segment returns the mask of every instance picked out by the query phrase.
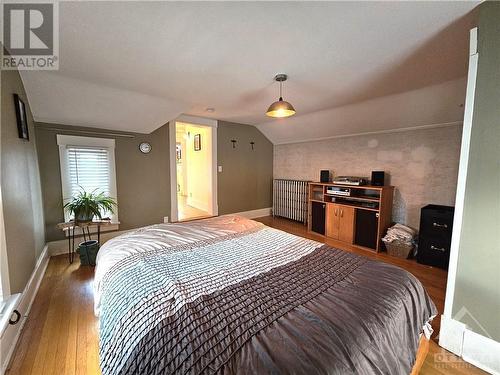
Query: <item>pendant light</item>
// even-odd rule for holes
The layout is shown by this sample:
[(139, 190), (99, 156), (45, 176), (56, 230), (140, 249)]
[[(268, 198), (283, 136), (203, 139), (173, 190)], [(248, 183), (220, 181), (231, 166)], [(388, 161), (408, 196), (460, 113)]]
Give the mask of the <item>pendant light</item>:
[(271, 104), (268, 109), (266, 113), (267, 116), (278, 118), (282, 118), (289, 117), (295, 114), (296, 112), (293, 106), (288, 102), (283, 100), (282, 95), (282, 83), (287, 80), (287, 74), (277, 74), (274, 79), (278, 82), (280, 86), (280, 95), (279, 100)]

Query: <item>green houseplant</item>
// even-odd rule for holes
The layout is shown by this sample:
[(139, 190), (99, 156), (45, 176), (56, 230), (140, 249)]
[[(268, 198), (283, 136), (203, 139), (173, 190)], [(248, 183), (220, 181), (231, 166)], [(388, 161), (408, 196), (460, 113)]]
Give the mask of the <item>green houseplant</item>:
[[(107, 211), (113, 213), (116, 206), (116, 202), (113, 198), (106, 196), (103, 192), (97, 193), (96, 190), (88, 193), (82, 188), (80, 192), (67, 203), (64, 205), (64, 209), (68, 211), (74, 217), (75, 223), (87, 223), (92, 221), (95, 216), (102, 220), (102, 212)], [(78, 250), (81, 265), (86, 266), (95, 266), (96, 262), (96, 258), (99, 248), (99, 241), (91, 240), (89, 235), (89, 240), (79, 244)]]
[(102, 220), (102, 211), (108, 211), (113, 213), (116, 206), (116, 203), (114, 199), (106, 195), (102, 192), (98, 193), (96, 191), (97, 189), (89, 193), (82, 189), (72, 200), (64, 205), (64, 208), (72, 215), (74, 215), (74, 222), (83, 223), (92, 221), (95, 216)]

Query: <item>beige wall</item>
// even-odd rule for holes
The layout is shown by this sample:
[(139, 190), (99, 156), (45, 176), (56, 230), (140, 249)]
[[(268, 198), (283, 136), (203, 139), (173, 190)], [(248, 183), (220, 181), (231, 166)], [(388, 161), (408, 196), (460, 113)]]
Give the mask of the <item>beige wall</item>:
[(500, 69), (500, 2), (485, 2), (479, 7), (478, 48), (479, 57), (469, 156), (462, 226), (452, 315), (469, 326), (471, 330), (500, 342)]
[[(37, 158), (34, 126), (33, 119), (22, 81), (17, 71), (3, 71), (1, 81), (1, 187), (9, 276), (11, 293), (22, 292), (28, 281), (45, 244), (44, 231), (44, 223), (39, 171)], [(18, 138), (18, 132), (13, 97), (14, 92), (18, 94), (25, 103), (28, 120), (30, 141), (26, 141)]]
[[(115, 154), (117, 189), (117, 197), (119, 208), (120, 229), (128, 229), (163, 222), (163, 217), (170, 215), (170, 190), (168, 140), (168, 125), (164, 125), (150, 134), (124, 133), (133, 135), (133, 138), (111, 137), (115, 139)], [(62, 197), (58, 147), (56, 141), (56, 134), (66, 134), (103, 137), (109, 137), (94, 132), (108, 132), (100, 129), (85, 128), (51, 124), (36, 124), (36, 132), (44, 206), (45, 222), (45, 230), (47, 241), (51, 241), (64, 238), (62, 233), (55, 227), (57, 223), (63, 221)], [(152, 146), (152, 151), (148, 154), (141, 153), (138, 147), (141, 142), (149, 142)], [(75, 133), (75, 131), (82, 130), (90, 132), (89, 134)], [(55, 128), (63, 130), (50, 130)]]
[(395, 186), (395, 196), (392, 220), (418, 228), (421, 208), (428, 203), (454, 205), (457, 178), (461, 136), (461, 124), (439, 128), (372, 135), (355, 136), (318, 141), (283, 145), (275, 145), (274, 150), (274, 177), (311, 180), (318, 181), (320, 169), (330, 169), (337, 175), (371, 176), (371, 170), (385, 170), (390, 176), (390, 184)]
[[(218, 165), (223, 167), (223, 171), (218, 174), (218, 202), (219, 214), (223, 214), (253, 210), (272, 206), (273, 144), (254, 126), (219, 121), (217, 132)], [(232, 148), (231, 139), (237, 140), (236, 148)], [(250, 141), (255, 141), (254, 150), (251, 149)]]
[[(212, 138), (212, 128), (208, 127), (202, 127), (185, 124), (185, 132), (190, 135), (186, 141), (185, 157), (186, 172), (187, 204), (204, 211), (210, 212), (212, 199)], [(196, 134), (200, 134), (201, 144), (201, 148), (198, 152), (194, 150), (194, 138)]]

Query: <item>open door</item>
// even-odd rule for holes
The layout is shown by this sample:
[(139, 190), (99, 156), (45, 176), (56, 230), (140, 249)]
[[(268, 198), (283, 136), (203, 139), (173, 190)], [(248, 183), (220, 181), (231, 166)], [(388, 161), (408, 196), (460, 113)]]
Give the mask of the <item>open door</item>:
[(189, 116), (182, 116), (170, 123), (170, 158), (171, 194), (171, 222), (183, 221), (218, 215), (217, 202), (217, 121)]

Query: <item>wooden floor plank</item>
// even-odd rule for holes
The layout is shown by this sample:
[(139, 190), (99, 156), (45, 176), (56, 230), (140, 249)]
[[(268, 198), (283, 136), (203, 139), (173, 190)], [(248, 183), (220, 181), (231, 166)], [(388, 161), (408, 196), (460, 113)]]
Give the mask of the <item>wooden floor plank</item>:
[[(80, 267), (78, 257), (73, 264), (69, 265), (66, 255), (51, 258), (18, 344), (7, 375), (99, 375), (97, 320), (93, 313), (93, 267)], [(443, 270), (418, 264), (413, 261), (390, 257), (386, 254), (376, 254), (354, 248), (346, 250), (355, 252), (368, 257), (397, 265), (411, 272), (421, 281), (436, 304), (441, 314), (443, 310), (447, 273)], [(438, 346), (435, 341), (431, 340), (428, 352), (419, 374), (444, 375), (461, 375), (466, 374), (479, 375), (485, 373)], [(322, 241), (322, 237), (309, 234), (302, 224), (287, 220), (270, 217), (257, 219), (270, 226), (301, 236)], [(433, 323), (436, 335), (439, 330), (439, 316)], [(333, 242), (327, 241), (329, 245), (336, 246)]]

